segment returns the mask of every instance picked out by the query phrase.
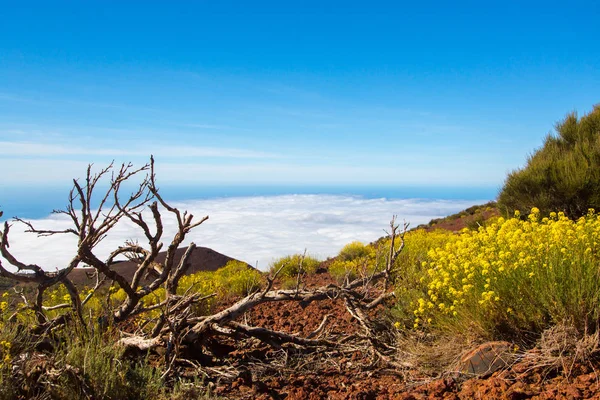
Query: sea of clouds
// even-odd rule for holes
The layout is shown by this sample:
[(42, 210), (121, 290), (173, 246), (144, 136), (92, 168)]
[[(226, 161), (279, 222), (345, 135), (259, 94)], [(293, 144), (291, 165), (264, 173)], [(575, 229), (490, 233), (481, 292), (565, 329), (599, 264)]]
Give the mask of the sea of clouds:
[[(274, 259), (288, 254), (301, 253), (306, 249), (307, 253), (323, 259), (335, 255), (346, 244), (352, 241), (371, 242), (385, 235), (392, 215), (397, 215), (400, 222), (404, 220), (413, 227), (439, 217), (446, 216), (483, 201), (464, 200), (372, 199), (341, 195), (281, 195), (275, 196), (240, 197), (194, 200), (172, 203), (181, 210), (187, 210), (199, 219), (208, 214), (209, 219), (190, 233), (185, 243), (193, 242), (200, 246), (208, 247), (227, 255), (247, 262), (265, 271)], [(10, 250), (25, 264), (35, 263), (47, 270), (62, 268), (75, 253), (77, 240), (74, 235), (65, 234), (48, 237), (39, 237), (27, 232), (22, 224), (14, 223), (10, 232)], [(126, 240), (138, 240), (143, 244), (143, 235), (137, 226), (127, 220), (122, 220), (97, 247), (97, 254), (103, 258)], [(69, 217), (55, 214), (42, 219), (32, 221), (36, 228), (61, 230), (73, 227)], [(165, 247), (176, 231), (176, 221), (163, 209)]]

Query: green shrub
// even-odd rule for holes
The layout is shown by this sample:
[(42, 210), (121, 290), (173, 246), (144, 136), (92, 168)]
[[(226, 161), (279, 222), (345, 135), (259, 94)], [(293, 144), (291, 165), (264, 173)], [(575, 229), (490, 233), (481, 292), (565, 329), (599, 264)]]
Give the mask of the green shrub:
[(259, 271), (240, 261), (234, 260), (230, 260), (224, 267), (214, 271), (202, 271), (182, 277), (179, 282), (178, 294), (182, 295), (185, 293), (198, 293), (205, 296), (216, 293), (218, 297), (209, 299), (202, 304), (199, 304), (196, 311), (200, 314), (204, 314), (212, 310), (212, 307), (221, 300), (239, 296), (244, 296), (258, 289), (264, 283), (264, 277)]
[(226, 264), (226, 266), (214, 272), (212, 278), (215, 282), (216, 287), (221, 297), (228, 297), (245, 296), (257, 290), (263, 282), (264, 278), (262, 274), (257, 270), (240, 261), (232, 260)]
[(59, 378), (59, 384), (52, 386), (51, 392), (52, 398), (66, 398), (140, 399), (159, 398), (163, 391), (164, 383), (160, 376), (161, 370), (149, 365), (145, 359), (137, 362), (123, 358), (123, 349), (115, 345), (117, 335), (109, 332), (103, 334), (99, 333), (84, 337), (77, 335), (66, 335), (64, 344), (56, 352), (54, 356), (56, 367), (60, 369), (66, 368)]
[(530, 156), (525, 167), (511, 172), (506, 179), (498, 200), (501, 209), (505, 209), (511, 215), (516, 210), (526, 211), (537, 206), (545, 216), (551, 211), (564, 211), (571, 219), (586, 215), (588, 208), (600, 209), (600, 105), (596, 105), (593, 111), (579, 119), (574, 112), (556, 125), (556, 134), (547, 136), (543, 147)]
[(339, 281), (347, 279), (352, 280), (360, 276), (366, 276), (373, 273), (378, 264), (377, 250), (373, 246), (364, 244), (356, 241), (348, 244), (341, 249), (337, 257), (329, 266), (329, 273)]
[(295, 277), (301, 269), (304, 273), (310, 274), (315, 273), (321, 263), (319, 260), (309, 255), (295, 254), (296, 255), (286, 256), (274, 261), (271, 265), (270, 270), (272, 274), (276, 272), (281, 268), (282, 268), (279, 274), (280, 277), (285, 278)]
[(8, 321), (9, 315), (7, 304), (4, 300), (6, 296), (4, 296), (0, 304), (0, 395), (0, 399), (14, 399), (18, 390), (18, 382), (12, 369), (12, 363), (15, 357), (22, 352), (30, 350), (29, 335), (27, 331), (18, 325)]
[(343, 261), (350, 261), (355, 260), (359, 258), (368, 257), (372, 254), (372, 248), (363, 244), (362, 242), (354, 241), (344, 246), (340, 251), (337, 257)]

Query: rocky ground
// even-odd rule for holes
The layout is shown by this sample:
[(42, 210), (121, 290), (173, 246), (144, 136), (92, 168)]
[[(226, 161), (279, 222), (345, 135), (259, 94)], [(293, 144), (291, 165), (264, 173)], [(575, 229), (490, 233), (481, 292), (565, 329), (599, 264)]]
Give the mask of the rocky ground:
[[(417, 368), (397, 370), (371, 365), (367, 355), (359, 352), (351, 354), (294, 354), (262, 345), (251, 348), (237, 348), (233, 343), (229, 355), (232, 367), (245, 372), (232, 381), (216, 379), (211, 385), (213, 394), (225, 398), (248, 399), (468, 399), (577, 399), (600, 398), (599, 362), (592, 355), (583, 362), (574, 362), (567, 348), (554, 357), (538, 355), (541, 349), (520, 350), (503, 364), (500, 370), (479, 375), (459, 373), (455, 370), (466, 367), (464, 363), (468, 356), (448, 370), (431, 375)], [(342, 332), (351, 333), (358, 330), (357, 323), (349, 316), (341, 302), (333, 300), (312, 303), (304, 308), (293, 302), (262, 304), (245, 317), (249, 324), (305, 335), (315, 330), (328, 314), (327, 329), (329, 333)], [(332, 278), (326, 271), (307, 278), (307, 286), (320, 286), (331, 282)], [(476, 353), (467, 348), (462, 354), (470, 353), (471, 357)], [(475, 357), (474, 362), (483, 362)]]

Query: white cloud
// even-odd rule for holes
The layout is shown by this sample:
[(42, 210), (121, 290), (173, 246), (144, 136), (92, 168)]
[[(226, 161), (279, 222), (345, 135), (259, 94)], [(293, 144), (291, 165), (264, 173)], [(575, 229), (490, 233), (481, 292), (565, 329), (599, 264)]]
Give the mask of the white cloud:
[[(325, 195), (286, 195), (267, 197), (244, 197), (189, 201), (173, 204), (182, 210), (186, 209), (198, 218), (209, 214), (209, 220), (190, 233), (186, 243), (191, 241), (254, 265), (257, 261), (259, 268), (266, 269), (272, 260), (285, 255), (305, 251), (321, 258), (335, 255), (345, 244), (355, 240), (370, 242), (382, 236), (392, 215), (396, 214), (400, 220), (404, 219), (414, 226), (427, 222), (431, 219), (456, 212), (478, 202), (470, 201), (365, 199), (360, 197)], [(11, 251), (26, 263), (36, 263), (50, 270), (63, 267), (74, 253), (76, 239), (67, 235), (39, 238), (25, 232), (21, 225), (15, 224), (11, 231)], [(98, 254), (104, 257), (113, 249), (128, 239), (143, 239), (137, 227), (128, 221), (122, 221), (98, 247)], [(70, 226), (69, 220), (60, 214), (34, 221), (35, 226), (42, 229), (64, 229)], [(176, 227), (174, 219), (166, 219), (164, 239), (172, 237)]]

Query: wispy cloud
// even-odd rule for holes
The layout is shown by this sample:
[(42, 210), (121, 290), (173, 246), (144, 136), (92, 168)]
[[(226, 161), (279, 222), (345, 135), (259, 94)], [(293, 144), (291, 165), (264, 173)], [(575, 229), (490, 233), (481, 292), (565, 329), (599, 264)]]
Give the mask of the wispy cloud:
[(476, 186), (480, 185), (487, 186), (502, 179), (503, 171), (485, 167), (475, 168), (466, 160), (437, 160), (438, 165), (418, 166), (409, 157), (384, 165), (371, 165), (368, 159), (357, 158), (352, 165), (347, 160), (333, 161), (312, 157), (307, 164), (307, 158), (286, 157), (247, 150), (200, 148), (163, 147), (157, 144), (155, 148), (129, 150), (128, 147), (111, 149), (101, 148), (96, 149), (58, 146), (39, 146), (22, 149), (17, 146), (4, 146), (0, 141), (0, 169), (11, 172), (2, 177), (5, 186), (42, 183), (46, 185), (68, 182), (78, 173), (84, 174), (88, 163), (104, 165), (113, 160), (117, 163), (132, 161), (136, 164), (147, 162), (150, 154), (154, 154), (157, 160), (156, 169), (160, 181), (171, 184), (192, 185), (206, 184), (223, 185), (331, 185), (338, 186), (385, 185)]
[(164, 111), (160, 108), (155, 108), (116, 102), (102, 102), (90, 100), (83, 98), (70, 98), (58, 97), (54, 94), (44, 93), (37, 91), (35, 95), (29, 94), (24, 95), (3, 92), (5, 93), (0, 92), (0, 100), (11, 102), (25, 103), (34, 104), (42, 106), (54, 106), (58, 104), (74, 106), (79, 106), (95, 108), (101, 108), (127, 110), (133, 110), (150, 112), (155, 113)]
[(85, 147), (38, 143), (28, 142), (8, 142), (4, 141), (0, 143), (0, 155), (9, 156), (54, 156), (77, 155), (125, 155), (129, 153), (126, 150), (114, 149), (85, 148)]
[(224, 125), (211, 124), (193, 123), (185, 123), (181, 124), (176, 124), (183, 127), (194, 128), (202, 129), (215, 130), (220, 130), (231, 129), (231, 127)]
[[(321, 258), (335, 255), (344, 245), (352, 241), (370, 242), (382, 236), (392, 215), (397, 215), (414, 226), (459, 211), (477, 202), (470, 201), (406, 200), (368, 199), (349, 196), (317, 195), (287, 195), (283, 196), (231, 198), (182, 202), (173, 204), (200, 217), (208, 214), (211, 219), (190, 233), (186, 243), (194, 242), (198, 245), (207, 247), (266, 269), (274, 259), (285, 255), (305, 251)], [(58, 236), (38, 238), (24, 232), (24, 228), (17, 224), (12, 228), (11, 249), (23, 262), (39, 264), (50, 270), (59, 267), (63, 267), (74, 254), (76, 239), (68, 236)], [(134, 224), (123, 220), (98, 247), (98, 253), (104, 258), (113, 249), (129, 239), (139, 239), (143, 244), (143, 236)], [(70, 226), (70, 221), (59, 214), (34, 222), (37, 227), (45, 229), (64, 229)], [(164, 222), (165, 238), (171, 237), (176, 231), (176, 221), (168, 219)]]
[(16, 142), (0, 141), (0, 155), (9, 156), (43, 156), (47, 157), (54, 156), (96, 155), (105, 156), (141, 156), (146, 157), (152, 154), (164, 157), (205, 157), (228, 158), (276, 158), (280, 156), (264, 152), (234, 148), (205, 147), (195, 146), (179, 146), (154, 144), (152, 147), (138, 146), (134, 149), (129, 146), (124, 146), (121, 148), (111, 147), (113, 148), (86, 147), (75, 145), (43, 143), (35, 142)]
[(15, 185), (19, 186), (26, 185), (48, 185), (60, 183), (70, 183), (73, 178), (81, 177), (85, 172), (88, 166), (88, 162), (73, 160), (49, 159), (39, 159), (33, 158), (29, 159), (9, 158), (0, 157), (0, 170), (7, 171), (2, 178), (2, 186), (8, 186)]
[(246, 107), (245, 113), (255, 113), (267, 115), (277, 115), (298, 118), (304, 118), (320, 120), (324, 119), (328, 119), (332, 117), (332, 114), (312, 108), (304, 107), (273, 105), (270, 104), (266, 105), (260, 105)]
[(378, 185), (440, 185), (444, 186), (451, 185), (487, 185), (502, 178), (497, 171), (483, 168), (475, 170), (466, 161), (457, 167), (458, 161), (452, 160), (442, 160), (442, 169), (438, 164), (431, 166), (415, 166), (410, 157), (405, 160), (397, 160), (394, 165), (369, 165), (368, 160), (352, 164), (348, 162), (331, 164), (313, 158), (314, 163), (308, 165), (302, 161), (295, 163), (290, 160), (276, 160), (272, 163), (256, 162), (241, 163), (230, 165), (200, 162), (190, 163), (179, 163), (163, 162), (157, 165), (157, 172), (163, 179), (183, 183), (192, 183), (196, 182), (232, 184), (241, 183), (290, 184), (306, 184), (359, 185), (363, 184)]
[(29, 102), (33, 100), (22, 96), (21, 96), (9, 93), (1, 92), (0, 93), (0, 100), (16, 102)]

